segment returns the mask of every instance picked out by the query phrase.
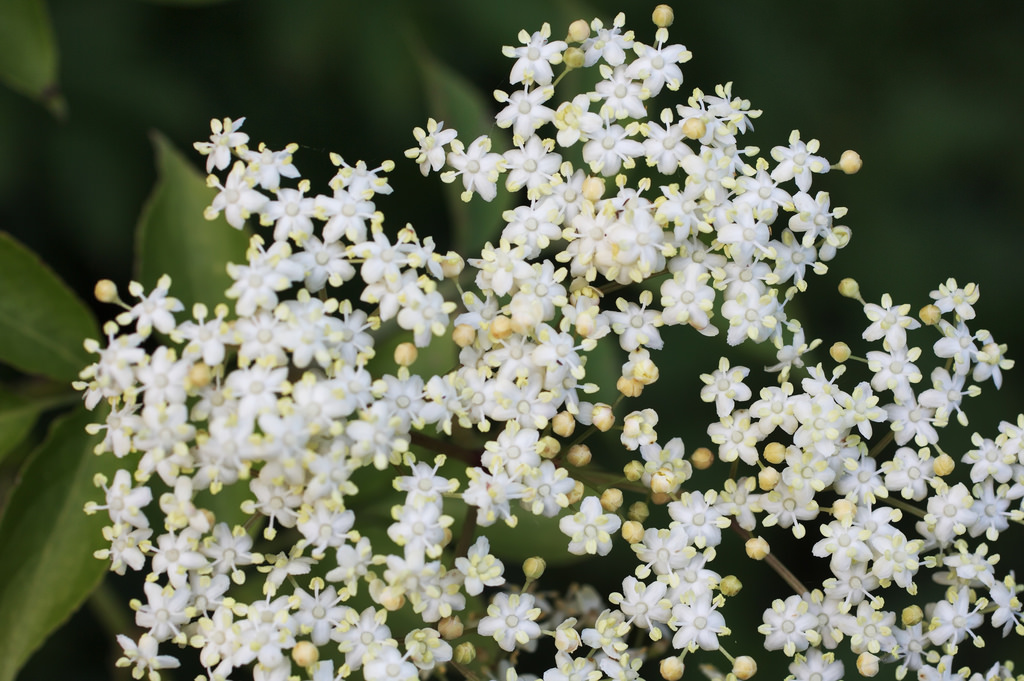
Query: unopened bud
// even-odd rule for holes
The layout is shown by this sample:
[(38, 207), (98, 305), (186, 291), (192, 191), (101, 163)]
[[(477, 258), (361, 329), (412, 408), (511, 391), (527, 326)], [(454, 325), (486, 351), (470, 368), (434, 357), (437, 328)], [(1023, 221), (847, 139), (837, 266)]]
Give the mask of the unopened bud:
[(557, 413), (552, 420), (552, 429), (554, 433), (562, 437), (568, 437), (572, 435), (575, 429), (576, 421), (575, 417), (567, 411)]
[(567, 42), (582, 42), (590, 36), (591, 29), (589, 23), (583, 19), (578, 19), (570, 24), (567, 36)]
[(574, 46), (569, 46), (563, 53), (563, 62), (568, 69), (575, 69), (582, 68), (585, 64), (585, 53), (581, 48)]
[(674, 18), (674, 13), (672, 8), (665, 4), (661, 4), (656, 6), (652, 14), (652, 20), (655, 25), (660, 28), (666, 28), (672, 25)]
[(844, 342), (840, 341), (833, 344), (830, 348), (829, 352), (832, 359), (839, 363), (844, 363), (849, 359), (852, 353), (850, 347)]
[(209, 385), (212, 379), (212, 373), (210, 367), (202, 363), (197, 363), (190, 367), (187, 374), (187, 386), (193, 389), (200, 389)]
[(621, 532), (624, 539), (630, 544), (634, 544), (641, 541), (644, 535), (644, 527), (638, 522), (630, 520), (623, 523)]
[(600, 432), (608, 432), (614, 425), (615, 421), (615, 417), (611, 407), (606, 404), (597, 404), (593, 406), (592, 417), (592, 423)]
[(614, 488), (608, 488), (601, 494), (600, 501), (602, 507), (605, 511), (610, 513), (615, 512), (622, 506), (623, 500), (623, 495), (620, 489)]
[(785, 461), (786, 453), (786, 446), (778, 442), (770, 442), (765, 447), (763, 453), (764, 459), (770, 463), (775, 464), (779, 464)]
[(766, 467), (759, 472), (758, 477), (758, 483), (761, 490), (766, 492), (774, 489), (779, 483), (781, 476), (777, 469), (769, 467)]
[(469, 642), (465, 642), (456, 646), (453, 652), (453, 659), (457, 664), (468, 665), (476, 658), (476, 649), (475, 645)]
[(603, 196), (605, 189), (605, 182), (603, 178), (591, 176), (587, 176), (582, 185), (581, 192), (586, 200), (596, 203)]
[(576, 444), (569, 449), (566, 455), (566, 459), (569, 464), (578, 467), (586, 466), (592, 459), (592, 455), (588, 446), (584, 444)]
[(749, 656), (738, 656), (734, 661), (732, 670), (736, 677), (742, 681), (749, 679), (755, 675), (757, 671), (757, 665), (754, 659)]
[(856, 151), (850, 150), (845, 150), (841, 156), (838, 166), (845, 174), (855, 174), (860, 170), (863, 164), (861, 157)]
[(476, 338), (476, 331), (470, 326), (466, 324), (460, 324), (455, 327), (452, 332), (452, 339), (456, 345), (462, 348), (472, 345)]
[(869, 677), (875, 676), (879, 670), (879, 658), (870, 652), (863, 652), (858, 657), (856, 662), (857, 670), (862, 676)]
[(721, 579), (719, 586), (719, 591), (724, 595), (728, 597), (736, 596), (742, 589), (742, 581), (734, 575), (729, 575)]
[(683, 121), (682, 130), (683, 135), (689, 139), (694, 140), (700, 139), (706, 134), (707, 130), (706, 124), (698, 118), (690, 118)]
[(924, 616), (923, 611), (920, 606), (912, 605), (903, 609), (901, 616), (901, 620), (904, 627), (911, 627), (923, 621)]
[(650, 514), (649, 508), (645, 502), (634, 502), (629, 508), (628, 513), (628, 517), (632, 520), (642, 523), (647, 520)]
[(561, 445), (556, 438), (549, 436), (545, 436), (538, 441), (537, 450), (538, 454), (543, 458), (548, 459), (552, 459), (558, 454), (561, 449)]
[(534, 556), (525, 560), (523, 564), (523, 569), (526, 579), (533, 581), (540, 579), (546, 568), (546, 561), (542, 558), (538, 556)]
[(462, 636), (464, 632), (464, 624), (458, 616), (453, 615), (448, 617), (442, 618), (438, 623), (438, 631), (442, 637), (447, 640), (451, 640), (456, 639)]
[(641, 462), (634, 460), (626, 464), (624, 468), (624, 474), (627, 480), (631, 482), (636, 482), (642, 478), (644, 471), (644, 467)]
[(556, 649), (566, 653), (571, 653), (578, 649), (582, 642), (579, 632), (571, 626), (561, 626), (555, 630), (554, 636)]
[(656, 493), (652, 492), (650, 499), (653, 504), (658, 505), (663, 505), (667, 504), (673, 500), (672, 496), (670, 494), (662, 493)]
[(118, 299), (118, 293), (116, 284), (112, 281), (108, 279), (101, 279), (95, 284), (94, 291), (94, 296), (99, 302), (106, 303), (115, 303)]
[(643, 392), (644, 384), (637, 380), (632, 378), (628, 378), (624, 376), (620, 376), (617, 380), (616, 385), (617, 390), (623, 395), (627, 397), (637, 397)]
[(463, 258), (456, 251), (448, 251), (441, 259), (442, 273), (445, 278), (450, 279), (457, 278), (463, 270), (465, 265)]
[(763, 560), (770, 552), (770, 547), (767, 541), (762, 537), (752, 537), (745, 542), (745, 550), (748, 556), (755, 560)]
[(951, 474), (955, 466), (954, 460), (946, 453), (941, 454), (933, 460), (933, 472), (938, 476), (945, 476)]
[(418, 356), (418, 350), (413, 343), (404, 342), (396, 346), (394, 353), (394, 361), (398, 366), (407, 367), (411, 366), (416, 360)]
[(570, 505), (578, 503), (583, 497), (585, 490), (583, 483), (579, 481), (576, 481), (573, 488), (567, 496), (567, 500)]
[(859, 299), (861, 296), (858, 282), (852, 278), (845, 278), (838, 284), (838, 290), (841, 295), (848, 298)]
[(316, 664), (319, 660), (319, 648), (310, 641), (300, 641), (291, 649), (291, 656), (296, 665), (303, 668), (309, 668)]
[(941, 312), (937, 306), (932, 303), (921, 308), (919, 312), (919, 317), (924, 324), (930, 326), (937, 325), (941, 318)]
[(679, 657), (668, 657), (661, 660), (659, 664), (659, 671), (663, 679), (667, 681), (678, 681), (682, 678), (685, 666)]
[(495, 340), (503, 340), (512, 334), (512, 326), (511, 321), (507, 316), (499, 315), (492, 320), (489, 330), (491, 337)]
[(832, 509), (832, 513), (835, 518), (841, 522), (844, 522), (853, 518), (856, 511), (856, 507), (853, 503), (846, 499), (838, 499), (833, 504)]
[(651, 481), (650, 486), (652, 491), (659, 494), (668, 494), (675, 490), (676, 486), (675, 481), (675, 475), (671, 470), (664, 468), (659, 468), (651, 477)]
[(705, 447), (698, 447), (691, 455), (691, 463), (693, 467), (699, 470), (705, 470), (711, 466), (715, 457), (711, 450)]

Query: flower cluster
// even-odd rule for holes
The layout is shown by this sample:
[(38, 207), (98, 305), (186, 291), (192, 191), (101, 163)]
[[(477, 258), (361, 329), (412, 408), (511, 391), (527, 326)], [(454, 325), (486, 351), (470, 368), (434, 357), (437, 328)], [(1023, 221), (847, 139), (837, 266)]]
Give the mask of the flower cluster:
[[(682, 678), (688, 654), (718, 650), (732, 678), (749, 679), (764, 651), (782, 650), (795, 680), (843, 678), (845, 650), (868, 677), (886, 662), (930, 680), (956, 676), (958, 647), (987, 623), (1004, 634), (1024, 631), (1014, 573), (998, 571), (989, 545), (1024, 515), (1024, 416), (991, 439), (975, 435), (962, 482), (938, 435), (951, 419), (967, 424), (963, 403), (1012, 364), (988, 332), (970, 330), (979, 287), (947, 281), (915, 320), (906, 305), (866, 303), (851, 279), (841, 289), (860, 302), (867, 320), (864, 379), (848, 380), (849, 346), (831, 346), (832, 370), (806, 359), (819, 346), (786, 308), (851, 238), (827, 192), (811, 190), (816, 177), (834, 168), (856, 173), (860, 157), (847, 151), (834, 166), (796, 132), (766, 157), (740, 141), (760, 113), (725, 84), (660, 109), (654, 103), (680, 89), (689, 51), (667, 39), (672, 10), (657, 7), (655, 41), (646, 45), (616, 20), (572, 23), (563, 42), (546, 25), (503, 51), (514, 63), (495, 123), (512, 131), (512, 146), (502, 151), (487, 134), (469, 140), (437, 120), (413, 131), (416, 145), (405, 153), (424, 172), (461, 185), (463, 200), (515, 194), (499, 237), (476, 254), (441, 253), (411, 226), (390, 232), (376, 203), (393, 192), (386, 175), (394, 165), (349, 164), (337, 155), (329, 193), (313, 193), (292, 160), (297, 147), (251, 150), (240, 120), (213, 121), (210, 141), (197, 144), (217, 193), (206, 213), (238, 229), (259, 224), (242, 264), (229, 264), (231, 305), (196, 305), (187, 316), (165, 277), (149, 293), (132, 283), (126, 303), (108, 281), (97, 287), (98, 298), (123, 307), (80, 382), (87, 406), (110, 405), (97, 450), (125, 464), (112, 480), (96, 480), (105, 497), (85, 510), (107, 512), (110, 569), (146, 572), (145, 600), (132, 601), (141, 638), (118, 638), (137, 677), (179, 665), (168, 650), (194, 648), (211, 681), (251, 674), (259, 681), (422, 678), (452, 668), (467, 678), (611, 679)], [(690, 326), (700, 338), (724, 335), (727, 346), (768, 342), (777, 356), (762, 387), (726, 357), (694, 386), (717, 413), (696, 447), (657, 435), (658, 420), (678, 416), (643, 404), (643, 392), (661, 376), (656, 358), (670, 326)], [(562, 591), (543, 590), (544, 555), (508, 571), (486, 528), (517, 525), (526, 517), (559, 529), (569, 554), (605, 556), (619, 547), (630, 567), (618, 590), (604, 595), (585, 583)], [(722, 645), (731, 632), (722, 609), (742, 588), (715, 548), (737, 538), (793, 588), (764, 611), (757, 648), (734, 657)], [(774, 526), (791, 531), (828, 572), (819, 585), (805, 586), (769, 551)], [(593, 91), (559, 96), (555, 68), (597, 70)], [(719, 485), (697, 486), (692, 475), (719, 460), (729, 465)], [(594, 455), (587, 438), (620, 431), (618, 454)], [(587, 362), (598, 348), (622, 353), (612, 376)], [(927, 383), (917, 334), (938, 331)], [(451, 367), (416, 366), (424, 349), (449, 351)], [(997, 664), (970, 679), (1012, 679), (1012, 669)], [(610, 388), (620, 396), (611, 403), (594, 401), (595, 392)], [(933, 594), (925, 574), (949, 588)], [(899, 613), (889, 603), (916, 598)]]

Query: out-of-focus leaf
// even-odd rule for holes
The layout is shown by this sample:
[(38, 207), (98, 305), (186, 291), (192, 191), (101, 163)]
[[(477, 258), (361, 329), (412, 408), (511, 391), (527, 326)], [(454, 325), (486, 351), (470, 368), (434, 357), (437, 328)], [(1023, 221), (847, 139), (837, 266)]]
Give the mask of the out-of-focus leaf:
[(230, 0), (140, 0), (148, 4), (175, 6), (196, 6), (218, 4), (229, 1)]
[(104, 512), (88, 517), (82, 510), (86, 502), (98, 497), (92, 479), (99, 471), (111, 477), (118, 461), (112, 456), (97, 457), (92, 452), (94, 441), (84, 433), (84, 427), (98, 417), (80, 406), (69, 415), (56, 422), (46, 440), (32, 455), (0, 521), (0, 592), (0, 681), (9, 681), (44, 639), (76, 610), (103, 576), (107, 564), (94, 558), (93, 553), (104, 545), (101, 529), (109, 520)]
[(0, 360), (26, 373), (43, 375), (65, 383), (74, 380), (81, 369), (92, 360), (83, 347), (83, 339), (97, 337), (99, 332), (91, 312), (35, 254), (8, 234), (0, 232)]
[(206, 186), (205, 178), (162, 134), (154, 132), (152, 136), (157, 158), (158, 180), (143, 209), (137, 228), (137, 277), (149, 290), (164, 273), (172, 277), (171, 294), (183, 302), (187, 311), (195, 302), (202, 302), (210, 308), (225, 300), (224, 292), (232, 283), (226, 272), (226, 263), (243, 261), (248, 242), (248, 234), (231, 228), (222, 218), (208, 222), (202, 214), (213, 198), (213, 191)]
[(0, 462), (19, 444), (32, 429), (42, 412), (58, 406), (68, 404), (70, 400), (78, 398), (70, 394), (38, 396), (23, 396), (0, 388)]
[[(445, 123), (445, 128), (453, 128), (458, 131), (460, 140), (467, 146), (481, 134), (487, 134), (493, 140), (493, 150), (499, 153), (511, 145), (506, 131), (495, 127), (492, 110), (494, 106), (487, 96), (462, 76), (429, 54), (426, 49), (420, 47), (418, 65), (422, 71), (428, 106), (434, 118)], [(464, 188), (459, 178), (445, 188), (445, 196), (453, 222), (454, 246), (459, 253), (468, 256), (478, 252), (486, 242), (496, 243), (504, 226), (501, 214), (511, 207), (514, 197), (501, 186), (494, 201), (488, 202), (476, 195), (468, 203), (459, 198)]]
[(44, 0), (4, 0), (0, 5), (0, 80), (14, 90), (37, 100), (45, 106), (57, 117), (64, 116), (66, 104), (58, 88), (56, 43), (48, 12)]

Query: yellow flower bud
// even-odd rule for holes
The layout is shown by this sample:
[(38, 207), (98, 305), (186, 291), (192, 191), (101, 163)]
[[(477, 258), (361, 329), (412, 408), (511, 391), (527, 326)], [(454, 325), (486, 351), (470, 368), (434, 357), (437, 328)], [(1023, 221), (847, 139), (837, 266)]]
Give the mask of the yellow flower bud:
[(563, 62), (568, 69), (574, 69), (583, 68), (585, 61), (585, 52), (577, 46), (570, 46), (563, 52)]
[(668, 657), (661, 660), (659, 664), (659, 671), (663, 679), (667, 681), (678, 681), (682, 678), (685, 668), (683, 663), (679, 657)]
[(711, 466), (714, 461), (715, 457), (711, 450), (705, 447), (699, 447), (691, 455), (691, 463), (693, 467), (699, 470), (705, 470)]
[(754, 659), (749, 656), (738, 656), (734, 661), (732, 670), (736, 677), (742, 681), (749, 679), (755, 675), (757, 671), (757, 665)]
[(839, 341), (833, 344), (830, 348), (829, 352), (831, 357), (838, 363), (844, 363), (849, 359), (852, 353), (850, 347), (844, 342)]
[(946, 476), (952, 473), (955, 466), (954, 460), (946, 453), (941, 454), (933, 460), (933, 472), (938, 476)]
[(660, 28), (666, 28), (672, 25), (674, 18), (674, 13), (672, 8), (665, 4), (661, 4), (656, 6), (652, 14), (652, 20), (655, 25)]
[(582, 185), (581, 192), (586, 200), (596, 203), (602, 196), (605, 190), (605, 182), (603, 178), (591, 176), (587, 176)]
[(869, 652), (863, 652), (858, 657), (856, 662), (857, 670), (862, 676), (869, 677), (875, 676), (879, 670), (879, 658)]
[(904, 627), (910, 627), (923, 621), (924, 614), (921, 608), (916, 605), (912, 605), (903, 609), (901, 616), (901, 620)]
[(615, 417), (611, 407), (606, 404), (596, 404), (593, 409), (592, 416), (593, 425), (601, 432), (606, 432), (612, 428), (615, 422)]
[(650, 513), (649, 508), (645, 502), (634, 502), (629, 508), (628, 513), (628, 517), (632, 520), (642, 523), (649, 517)]
[(308, 668), (316, 664), (319, 660), (319, 650), (316, 645), (309, 641), (300, 641), (291, 649), (291, 657), (298, 666), (304, 668)]
[(583, 444), (576, 444), (571, 447), (566, 455), (567, 462), (574, 466), (579, 467), (585, 466), (590, 463), (592, 456), (591, 452), (588, 446)]
[(394, 361), (398, 366), (407, 367), (411, 366), (416, 360), (418, 356), (418, 350), (413, 343), (404, 342), (396, 346), (394, 353)]
[(770, 547), (767, 541), (761, 537), (752, 537), (745, 542), (745, 550), (748, 556), (755, 560), (763, 560), (770, 552)]
[(632, 378), (628, 378), (624, 376), (620, 376), (617, 380), (616, 387), (620, 393), (627, 397), (637, 397), (642, 393), (644, 386), (640, 381)]
[(702, 120), (695, 118), (689, 118), (682, 125), (682, 134), (689, 139), (694, 140), (702, 138), (707, 132), (706, 124)]
[(99, 302), (108, 303), (115, 303), (118, 299), (118, 293), (116, 284), (112, 281), (108, 279), (101, 279), (96, 284), (94, 288), (94, 296)]
[(572, 435), (575, 429), (576, 421), (575, 417), (567, 411), (557, 413), (552, 420), (552, 430), (558, 435), (562, 437), (568, 437)]
[(578, 19), (570, 24), (567, 36), (567, 42), (582, 42), (590, 36), (591, 29), (589, 23), (583, 19)]
[(476, 336), (476, 332), (471, 326), (464, 324), (459, 324), (452, 331), (452, 339), (458, 347), (468, 347), (474, 343)]
[(633, 460), (626, 464), (624, 468), (624, 475), (628, 481), (633, 482), (640, 480), (644, 472), (643, 464), (639, 461)]
[(476, 658), (476, 648), (471, 642), (464, 642), (455, 647), (453, 654), (453, 659), (456, 663), (464, 665), (469, 664)]
[(464, 632), (464, 626), (461, 620), (458, 616), (453, 615), (442, 619), (438, 622), (438, 631), (442, 637), (447, 640), (451, 640), (456, 639), (462, 636)]
[(850, 150), (843, 151), (838, 165), (839, 169), (848, 175), (857, 173), (861, 168), (863, 164), (861, 157), (856, 151)]
[(641, 541), (644, 535), (644, 529), (641, 523), (631, 520), (623, 523), (621, 532), (624, 539), (630, 544), (634, 544)]
[(527, 580), (532, 581), (538, 580), (543, 574), (546, 568), (546, 561), (542, 558), (538, 556), (528, 558), (524, 561), (523, 570)]
[(850, 278), (845, 278), (839, 283), (838, 290), (841, 295), (848, 298), (859, 299), (861, 296), (858, 282), (854, 279)]
[(739, 593), (742, 589), (742, 582), (735, 575), (728, 575), (722, 579), (719, 585), (719, 590), (724, 596), (731, 597)]
[(785, 461), (786, 453), (786, 447), (782, 444), (778, 442), (770, 442), (765, 447), (763, 453), (764, 459), (770, 463), (775, 464), (779, 464)]
[(623, 494), (618, 488), (608, 488), (601, 494), (600, 501), (602, 508), (607, 512), (616, 512), (622, 506), (623, 500)]
[(937, 306), (932, 303), (921, 308), (918, 316), (925, 325), (932, 326), (937, 325), (941, 317), (941, 312)]
[(759, 486), (762, 491), (771, 491), (777, 486), (781, 478), (781, 474), (774, 468), (766, 467), (759, 472), (758, 477), (758, 482)]

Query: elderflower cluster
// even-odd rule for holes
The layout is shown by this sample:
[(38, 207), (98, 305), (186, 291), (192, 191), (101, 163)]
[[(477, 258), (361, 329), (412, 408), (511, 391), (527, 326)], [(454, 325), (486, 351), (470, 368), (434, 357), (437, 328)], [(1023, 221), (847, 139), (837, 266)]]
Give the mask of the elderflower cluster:
[[(331, 155), (337, 170), (327, 193), (315, 193), (293, 163), (297, 145), (252, 151), (240, 120), (213, 121), (210, 142), (197, 143), (217, 192), (205, 216), (256, 229), (242, 263), (228, 264), (230, 304), (184, 310), (165, 276), (148, 292), (133, 282), (126, 302), (104, 281), (97, 294), (125, 309), (88, 348), (99, 356), (78, 383), (89, 409), (109, 404), (97, 451), (124, 464), (112, 480), (96, 479), (104, 497), (85, 510), (110, 514), (103, 557), (114, 571), (146, 574), (145, 599), (133, 601), (140, 638), (120, 637), (124, 665), (154, 680), (192, 650), (209, 678), (410, 680), (429, 677), (516, 680), (683, 678), (688, 654), (719, 653), (729, 679), (749, 679), (770, 650), (790, 657), (791, 680), (841, 679), (851, 654), (863, 676), (886, 664), (924, 679), (1011, 679), (1011, 665), (960, 672), (960, 643), (982, 641), (979, 629), (1024, 633), (1018, 585), (991, 550), (1004, 532), (1024, 518), (1024, 415), (960, 455), (942, 449), (938, 433), (952, 421), (967, 425), (963, 402), (1012, 365), (990, 333), (971, 329), (979, 287), (947, 281), (917, 319), (887, 295), (867, 304), (852, 280), (842, 290), (863, 305), (866, 374), (860, 379), (847, 345), (833, 345), (830, 364), (807, 360), (819, 346), (786, 308), (851, 238), (827, 192), (811, 190), (816, 177), (834, 168), (856, 173), (860, 159), (850, 151), (834, 166), (796, 132), (765, 156), (740, 141), (759, 114), (727, 84), (663, 106), (681, 87), (688, 50), (668, 40), (671, 9), (657, 7), (655, 41), (643, 44), (623, 22), (575, 21), (563, 42), (546, 25), (502, 50), (514, 63), (495, 123), (513, 133), (508, 150), (430, 119), (406, 154), (427, 174), (461, 186), (463, 199), (491, 201), (503, 190), (517, 197), (498, 239), (475, 254), (442, 253), (410, 225), (390, 230), (376, 204), (392, 193), (389, 161), (374, 168)], [(696, 443), (658, 437), (658, 422), (681, 419), (671, 406), (644, 403), (644, 389), (658, 380), (663, 328), (692, 326), (691, 343), (721, 334), (728, 346), (769, 343), (778, 361), (761, 373), (724, 358), (689, 387), (714, 406), (714, 417)], [(566, 552), (629, 565), (617, 591), (604, 594), (585, 582), (554, 591), (544, 585), (544, 555), (507, 568), (490, 530), (507, 526), (520, 544), (532, 542), (524, 518), (545, 519), (562, 533)], [(747, 595), (716, 549), (731, 540), (783, 577), (791, 589), (764, 610), (759, 636), (735, 639), (722, 609)], [(791, 531), (826, 575), (807, 587), (770, 551), (773, 528)], [(599, 77), (591, 92), (563, 93), (555, 70), (592, 69)], [(599, 348), (622, 353), (612, 377), (587, 362)], [(592, 452), (587, 440), (616, 429), (619, 452)], [(718, 461), (724, 474), (714, 484), (695, 484), (693, 475)], [(422, 351), (449, 351), (450, 365), (416, 363)], [(591, 399), (608, 382), (620, 396), (611, 404)], [(953, 473), (958, 458), (969, 467), (969, 480)]]

